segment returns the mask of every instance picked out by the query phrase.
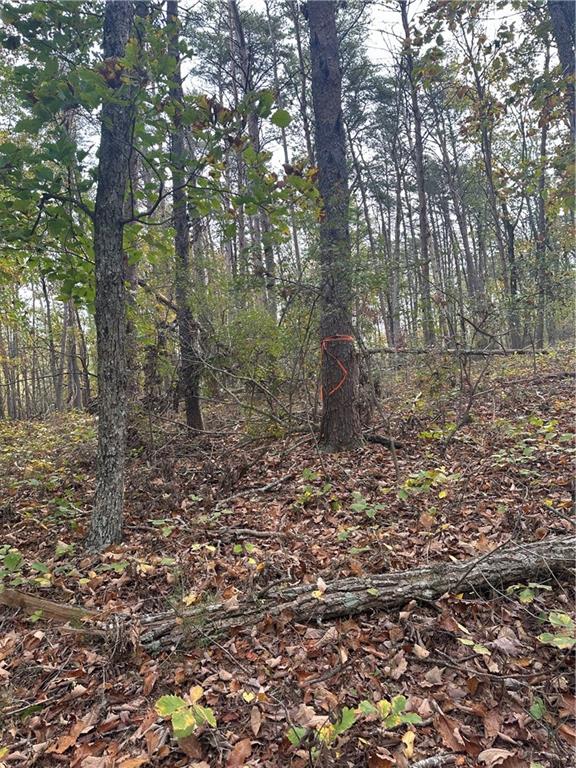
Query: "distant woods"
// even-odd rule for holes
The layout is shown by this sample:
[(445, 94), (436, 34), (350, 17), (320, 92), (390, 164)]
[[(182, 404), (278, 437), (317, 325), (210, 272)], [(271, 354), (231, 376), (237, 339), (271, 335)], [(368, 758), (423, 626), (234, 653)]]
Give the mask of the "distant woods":
[(193, 440), (225, 409), (244, 419), (258, 418), (261, 430), (280, 434), (287, 421), (320, 422), (323, 447), (336, 450), (358, 444), (362, 429), (361, 389), (374, 373), (360, 354), (368, 348), (458, 350), (546, 349), (571, 336), (573, 268), (574, 8), (570, 2), (391, 2), (387, 4), (234, 0), (170, 1), (166, 3), (2, 2), (0, 131), (0, 419), (36, 418), (65, 409), (90, 407), (100, 415), (98, 519), (116, 521), (94, 546), (120, 537), (125, 437), (142, 416), (175, 418), (180, 409)]

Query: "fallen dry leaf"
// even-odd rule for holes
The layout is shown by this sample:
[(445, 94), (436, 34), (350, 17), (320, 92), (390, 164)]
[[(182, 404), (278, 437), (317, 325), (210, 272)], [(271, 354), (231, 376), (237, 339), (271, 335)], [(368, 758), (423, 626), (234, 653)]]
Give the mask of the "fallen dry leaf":
[(298, 707), (293, 717), (295, 723), (304, 727), (313, 728), (324, 725), (328, 719), (327, 715), (317, 715), (313, 707), (303, 704)]
[(416, 644), (413, 647), (413, 652), (417, 657), (418, 658), (422, 659), (426, 658), (430, 655), (430, 651), (429, 651), (424, 647), (420, 645)]
[(491, 742), (495, 739), (502, 726), (503, 716), (501, 712), (497, 709), (493, 709), (488, 712), (484, 718), (484, 730), (486, 738)]
[(188, 756), (197, 759), (202, 759), (204, 756), (204, 751), (202, 745), (199, 740), (193, 733), (186, 737), (178, 739), (178, 744), (181, 750)]
[(434, 725), (440, 734), (444, 745), (454, 752), (460, 752), (465, 751), (465, 743), (459, 731), (459, 723), (455, 720), (439, 712), (433, 719)]
[(226, 764), (228, 768), (242, 768), (246, 760), (251, 754), (251, 740), (247, 738), (236, 743), (229, 755)]
[(251, 709), (250, 721), (251, 723), (251, 728), (254, 736), (258, 736), (261, 727), (262, 719), (262, 715), (259, 707), (255, 706)]
[(116, 768), (141, 768), (139, 767), (150, 763), (150, 758), (145, 755), (138, 755), (140, 756), (131, 757), (118, 763)]
[(482, 751), (478, 756), (478, 761), (485, 764), (487, 768), (491, 768), (494, 766), (501, 766), (504, 761), (508, 758), (514, 757), (515, 753), (505, 749), (497, 748), (490, 748)]
[(390, 669), (389, 676), (395, 680), (399, 680), (403, 675), (406, 671), (408, 667), (408, 663), (405, 657), (404, 651), (402, 649), (393, 657), (390, 663)]

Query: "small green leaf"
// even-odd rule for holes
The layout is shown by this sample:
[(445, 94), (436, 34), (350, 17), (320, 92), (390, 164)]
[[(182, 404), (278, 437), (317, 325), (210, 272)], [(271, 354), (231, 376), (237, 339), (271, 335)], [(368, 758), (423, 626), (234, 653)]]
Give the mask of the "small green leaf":
[(383, 719), (387, 718), (390, 713), (391, 709), (391, 702), (385, 699), (381, 699), (377, 704), (378, 712), (381, 718)]
[(286, 128), (290, 123), (292, 119), (290, 115), (286, 110), (282, 109), (278, 109), (272, 114), (270, 119), (273, 124), (281, 128)]
[(560, 649), (569, 649), (573, 647), (576, 643), (576, 638), (566, 635), (557, 635), (551, 642), (552, 645)]
[(11, 572), (15, 571), (19, 569), (22, 563), (23, 559), (21, 554), (17, 550), (13, 550), (7, 554), (4, 558), (4, 566), (7, 570)]
[(483, 645), (479, 644), (474, 644), (473, 646), (473, 650), (478, 654), (490, 656), (491, 654), (490, 650)]
[(378, 709), (373, 703), (368, 700), (364, 700), (359, 703), (358, 710), (363, 714), (369, 716), (378, 714)]
[(529, 588), (525, 588), (519, 592), (519, 599), (522, 604), (528, 604), (534, 601), (535, 595), (534, 590)]
[(178, 710), (188, 705), (185, 700), (178, 696), (172, 695), (166, 695), (159, 698), (156, 702), (155, 709), (158, 714), (163, 717), (169, 716)]
[(545, 632), (547, 633), (541, 633), (537, 638), (540, 642), (545, 644), (549, 644), (555, 639), (555, 635), (551, 634), (553, 633)]
[(353, 726), (356, 721), (356, 711), (347, 707), (344, 707), (339, 721), (335, 725), (335, 732), (337, 735), (344, 732)]
[(299, 747), (304, 739), (308, 733), (308, 729), (304, 727), (297, 726), (289, 729), (286, 735), (291, 744), (296, 747)]
[(401, 714), (405, 711), (407, 700), (405, 696), (401, 695), (397, 695), (391, 699), (391, 713), (395, 715)]
[(564, 613), (556, 612), (551, 612), (549, 615), (549, 620), (552, 625), (557, 627), (572, 628), (574, 624), (570, 616)]
[(529, 710), (530, 715), (536, 720), (541, 720), (546, 712), (546, 707), (543, 701), (540, 697), (536, 697), (533, 702)]
[(422, 723), (422, 719), (419, 714), (412, 712), (408, 712), (410, 713), (405, 713), (401, 715), (401, 719), (403, 723), (410, 724), (418, 724)]
[(193, 704), (191, 709), (194, 717), (198, 725), (207, 724), (214, 728), (216, 727), (217, 723), (213, 710), (211, 708), (205, 707), (197, 704)]
[(39, 562), (35, 562), (31, 564), (30, 568), (35, 571), (41, 573), (47, 573), (49, 572), (49, 568), (43, 563)]
[(192, 711), (186, 707), (182, 709), (179, 709), (173, 713), (171, 718), (174, 734), (177, 739), (181, 739), (190, 735), (196, 728), (198, 723)]

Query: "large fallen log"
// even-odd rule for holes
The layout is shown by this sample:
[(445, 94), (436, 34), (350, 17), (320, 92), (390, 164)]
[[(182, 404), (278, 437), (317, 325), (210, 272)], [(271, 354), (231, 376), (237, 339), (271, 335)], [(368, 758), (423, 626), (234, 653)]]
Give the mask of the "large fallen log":
[[(285, 616), (304, 623), (397, 608), (412, 600), (433, 600), (446, 593), (468, 592), (488, 594), (493, 591), (500, 595), (507, 585), (539, 577), (543, 579), (571, 573), (575, 564), (576, 536), (571, 535), (525, 544), (505, 544), (482, 556), (457, 563), (446, 563), (405, 571), (336, 580), (326, 583), (274, 588), (258, 595), (241, 600), (199, 604), (180, 613), (174, 611), (140, 617), (139, 643), (150, 653), (188, 645), (206, 637), (223, 635), (237, 628), (252, 626), (267, 617)], [(64, 618), (78, 618), (78, 612), (87, 614), (90, 629), (100, 634), (113, 633), (116, 642), (119, 630), (118, 616), (113, 623), (75, 607), (71, 615), (64, 606), (43, 601), (48, 615)], [(32, 611), (39, 608), (38, 599), (15, 590), (4, 590), (0, 595), (0, 604)], [(125, 617), (126, 635), (134, 636), (133, 617)]]
[(141, 622), (141, 643), (149, 651), (190, 643), (202, 637), (226, 633), (235, 628), (254, 625), (265, 618), (284, 614), (304, 623), (396, 608), (414, 599), (432, 600), (446, 593), (461, 592), (501, 592), (508, 585), (538, 576), (545, 577), (569, 572), (575, 566), (576, 536), (571, 535), (527, 544), (501, 546), (492, 552), (460, 563), (448, 563), (406, 571), (331, 581), (319, 588), (317, 584), (272, 589), (260, 599), (254, 597), (240, 601), (236, 604), (217, 603), (197, 606), (187, 610), (178, 616), (171, 612), (144, 618)]

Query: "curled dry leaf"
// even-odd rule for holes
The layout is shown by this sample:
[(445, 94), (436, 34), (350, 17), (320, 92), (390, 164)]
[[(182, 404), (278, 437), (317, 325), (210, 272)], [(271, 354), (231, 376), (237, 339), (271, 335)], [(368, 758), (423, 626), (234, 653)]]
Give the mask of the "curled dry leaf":
[(324, 725), (328, 719), (327, 715), (317, 715), (313, 707), (303, 704), (298, 707), (293, 717), (295, 723), (304, 727), (311, 728)]
[(418, 644), (415, 644), (412, 649), (417, 658), (424, 659), (428, 657), (431, 653), (426, 648)]
[(493, 766), (501, 766), (504, 762), (506, 760), (515, 756), (515, 753), (505, 749), (497, 748), (490, 748), (482, 751), (478, 756), (478, 761), (486, 766), (486, 768), (493, 768)]

